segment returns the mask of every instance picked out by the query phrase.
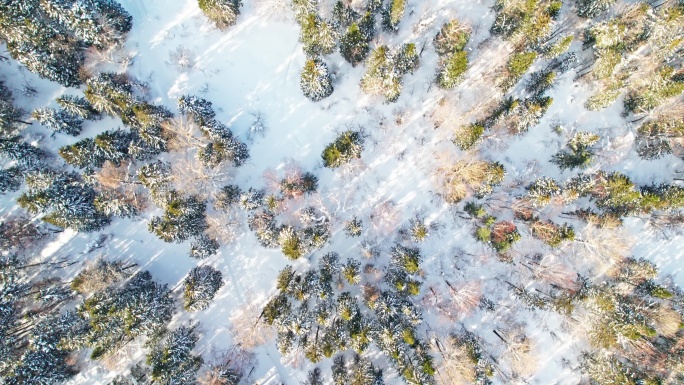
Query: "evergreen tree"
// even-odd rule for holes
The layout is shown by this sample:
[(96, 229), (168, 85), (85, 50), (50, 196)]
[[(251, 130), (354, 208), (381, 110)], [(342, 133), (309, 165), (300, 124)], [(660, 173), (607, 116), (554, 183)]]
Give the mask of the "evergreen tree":
[(291, 6), (295, 14), (295, 20), (301, 24), (305, 17), (311, 14), (315, 14), (318, 10), (318, 6), (319, 0), (291, 0)]
[(439, 56), (446, 56), (451, 55), (457, 52), (463, 51), (470, 38), (470, 31), (456, 20), (452, 20), (451, 22), (445, 23), (433, 40), (434, 47)]
[(340, 40), (340, 52), (344, 59), (350, 63), (354, 67), (365, 59), (368, 55), (370, 51), (370, 42), (374, 35), (374, 18), (370, 12), (367, 12), (359, 23), (354, 23), (349, 26)]
[(132, 84), (126, 74), (106, 73), (101, 73), (94, 77), (91, 77), (86, 83), (85, 97), (90, 104), (98, 111), (111, 116), (116, 116), (125, 117), (130, 109), (138, 102), (138, 98), (134, 95)]
[(95, 139), (88, 138), (71, 145), (60, 148), (59, 153), (66, 162), (72, 165), (82, 168), (101, 168), (107, 160), (111, 162), (118, 167), (122, 161), (130, 160), (129, 147), (134, 137), (130, 132), (118, 129), (113, 131), (107, 131), (95, 137)]
[(571, 169), (578, 167), (582, 168), (586, 168), (591, 161), (593, 155), (591, 147), (601, 138), (597, 135), (586, 132), (579, 132), (572, 137), (567, 144), (569, 151), (565, 150), (554, 155), (551, 162), (557, 164), (562, 170)]
[(47, 155), (40, 149), (20, 140), (20, 137), (10, 137), (12, 138), (4, 139), (0, 138), (0, 154), (12, 160), (16, 161), (18, 166), (23, 170), (28, 171), (35, 170), (43, 167), (43, 160)]
[(200, 131), (213, 142), (198, 150), (198, 157), (203, 163), (209, 167), (214, 167), (224, 161), (231, 161), (236, 168), (242, 165), (249, 159), (249, 153), (246, 144), (236, 139), (230, 129), (223, 124), (215, 120), (215, 113), (212, 107), (212, 103), (204, 99), (189, 95), (183, 95), (178, 100), (178, 106), (181, 113), (185, 114), (196, 123), (200, 126)]
[(145, 271), (134, 274), (121, 288), (100, 291), (85, 300), (78, 308), (79, 314), (87, 321), (89, 326), (84, 333), (76, 333), (63, 340), (62, 344), (71, 344), (77, 347), (86, 346), (93, 349), (91, 358), (96, 359), (115, 351), (140, 335), (150, 336), (165, 326), (173, 314), (174, 302), (166, 285), (161, 285), (155, 282), (149, 272)]
[(98, 195), (93, 188), (81, 180), (78, 174), (72, 173), (57, 173), (53, 175), (46, 175), (45, 183), (38, 185), (29, 184), (29, 191), (21, 195), (17, 201), (21, 207), (25, 208), (31, 213), (46, 213), (42, 220), (53, 225), (87, 232), (99, 230), (108, 224), (110, 220), (108, 216), (98, 210), (94, 203)]
[(331, 22), (337, 31), (344, 31), (351, 25), (359, 18), (359, 14), (349, 5), (344, 3), (342, 0), (338, 0), (333, 7), (332, 14), (332, 18)]
[(169, 185), (171, 181), (171, 169), (169, 164), (158, 160), (156, 162), (150, 163), (143, 166), (137, 171), (137, 177), (141, 184), (152, 192), (153, 195), (164, 195), (167, 191)]
[(307, 379), (304, 384), (305, 385), (324, 385), (323, 380), (320, 369), (317, 367), (312, 370), (308, 372)]
[(473, 148), (481, 139), (484, 132), (485, 128), (481, 122), (477, 122), (475, 123), (461, 127), (455, 133), (453, 141), (461, 150), (466, 151)]
[(46, 79), (57, 82), (65, 86), (74, 86), (81, 83), (77, 73), (84, 60), (84, 55), (65, 33), (43, 14), (38, 1), (28, 1), (14, 0), (3, 2), (0, 6), (0, 13), (4, 16), (0, 21), (0, 38), (4, 41), (11, 56), (25, 66), (31, 71)]
[(419, 59), (415, 44), (409, 43), (402, 46), (397, 52), (393, 52), (386, 46), (381, 46), (373, 50), (367, 62), (367, 71), (361, 79), (361, 87), (364, 92), (375, 95), (384, 95), (386, 102), (393, 102), (397, 100), (402, 90), (402, 76), (407, 73), (412, 72), (418, 67)]
[(546, 69), (533, 73), (525, 89), (529, 92), (536, 96), (540, 96), (553, 87), (553, 83), (557, 76), (555, 71), (548, 69)]
[(109, 0), (97, 0), (73, 2), (60, 0), (28, 1), (7, 0), (0, 5), (0, 12), (4, 16), (0, 21), (0, 39), (4, 40), (12, 57), (40, 76), (67, 86), (80, 85), (79, 70), (85, 59), (84, 50), (92, 46), (102, 49), (121, 42), (132, 25), (131, 16), (116, 2)]
[(63, 109), (67, 113), (73, 116), (77, 116), (86, 120), (94, 120), (99, 118), (99, 113), (85, 98), (71, 95), (64, 95), (57, 98), (57, 102)]
[(184, 308), (189, 311), (197, 311), (205, 309), (213, 299), (216, 293), (223, 285), (222, 275), (221, 272), (207, 265), (193, 268), (185, 279), (184, 284)]
[(352, 354), (352, 361), (347, 361), (344, 355), (340, 354), (333, 359), (332, 369), (333, 383), (336, 385), (384, 385), (382, 370), (376, 368), (368, 359), (364, 358), (357, 354)]
[(504, 87), (507, 88), (512, 86), (525, 74), (536, 58), (537, 56), (536, 52), (523, 52), (521, 53), (516, 53), (512, 55), (508, 62), (507, 67), (509, 73), (508, 78), (504, 83)]
[(642, 158), (648, 160), (657, 159), (667, 154), (671, 154), (674, 150), (680, 148), (681, 138), (684, 137), (684, 123), (677, 119), (669, 118), (663, 118), (651, 121), (640, 126), (637, 131), (638, 132), (636, 153)]
[[(218, 210), (227, 211), (241, 200), (241, 196), (242, 192), (239, 186), (235, 185), (226, 185), (216, 194), (216, 198), (214, 204), (214, 208)], [(255, 208), (261, 205), (259, 201)]]
[(219, 29), (223, 30), (235, 24), (237, 18), (240, 13), (239, 9), (242, 4), (241, 0), (198, 0), (199, 7), (204, 13), (215, 25)]
[(0, 80), (0, 138), (5, 138), (5, 139), (14, 137), (19, 134), (20, 128), (19, 124), (25, 123), (21, 120), (23, 113), (23, 111), (15, 106), (11, 91), (6, 87), (4, 83)]
[(304, 52), (310, 57), (318, 57), (322, 55), (327, 55), (333, 52), (337, 44), (337, 36), (336, 32), (332, 26), (315, 13), (312, 13), (305, 16), (301, 22), (300, 41), (303, 45)]
[(359, 132), (349, 130), (343, 133), (332, 143), (325, 148), (322, 154), (323, 164), (325, 167), (334, 168), (338, 167), (350, 161), (355, 158), (360, 158), (363, 147), (363, 138)]
[(349, 237), (355, 237), (360, 236), (363, 230), (363, 224), (357, 217), (353, 217), (353, 218), (345, 223), (345, 234)]
[(406, 0), (390, 0), (388, 4), (384, 10), (383, 8), (382, 17), (383, 15), (382, 23), (383, 27), (386, 31), (397, 32), (399, 28), (398, 27), (400, 22), (403, 18), (406, 6)]
[(163, 240), (167, 242), (181, 243), (191, 237), (200, 235), (207, 228), (205, 217), (206, 203), (201, 201), (198, 197), (192, 196), (185, 198), (180, 197), (175, 191), (171, 191), (163, 217), (153, 217), (148, 226), (149, 230)]
[(444, 89), (452, 89), (458, 85), (463, 80), (463, 76), (467, 69), (468, 63), (467, 53), (464, 51), (460, 51), (450, 55), (442, 62), (441, 67), (442, 67), (437, 76), (437, 84)]
[(23, 180), (23, 175), (20, 168), (16, 167), (8, 167), (10, 168), (0, 169), (0, 193), (4, 194), (8, 192), (13, 192), (18, 190)]
[(305, 96), (314, 102), (322, 100), (332, 94), (333, 88), (329, 71), (327, 65), (322, 61), (318, 59), (313, 59), (307, 61), (301, 74), (300, 83), (300, 88)]
[(126, 375), (119, 375), (108, 385), (147, 385), (151, 383), (150, 376), (150, 372), (149, 368), (142, 366), (141, 363), (137, 363), (130, 369), (130, 373)]
[(578, 0), (576, 4), (577, 14), (581, 17), (588, 18), (592, 18), (598, 15), (609, 8), (616, 0)]
[(22, 356), (9, 377), (5, 378), (5, 383), (9, 385), (32, 384), (51, 384), (66, 381), (76, 373), (76, 369), (65, 362), (70, 351), (60, 348), (60, 339), (71, 331), (80, 329), (82, 322), (74, 312), (68, 312), (63, 315), (51, 315), (34, 327), (30, 335), (28, 349)]
[(172, 332), (159, 343), (152, 347), (147, 357), (147, 362), (151, 369), (151, 376), (154, 383), (166, 385), (194, 383), (196, 373), (203, 363), (201, 356), (192, 355), (191, 352), (199, 338), (195, 332), (196, 324), (188, 327), (182, 326)]
[(190, 257), (198, 259), (204, 259), (216, 254), (218, 250), (219, 246), (218, 242), (214, 239), (204, 234), (198, 236), (191, 245), (190, 253)]
[(264, 196), (265, 194), (263, 190), (258, 190), (250, 187), (247, 191), (242, 192), (239, 196), (238, 200), (240, 205), (243, 209), (247, 211), (256, 209), (264, 204)]

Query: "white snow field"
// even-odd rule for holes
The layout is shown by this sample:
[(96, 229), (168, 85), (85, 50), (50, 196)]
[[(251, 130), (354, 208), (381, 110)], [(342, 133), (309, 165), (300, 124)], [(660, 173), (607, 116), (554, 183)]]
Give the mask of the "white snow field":
[[(556, 264), (600, 282), (605, 265), (587, 257), (585, 223), (562, 215), (569, 207), (544, 209), (545, 216), (574, 225), (578, 240), (554, 249), (533, 238), (526, 226), (518, 226), (523, 238), (509, 250), (515, 262), (502, 262), (494, 250), (473, 238), (474, 226), (464, 212), (440, 198), (436, 171), (446, 160), (472, 156), (457, 149), (452, 142), (453, 128), (481, 118), (485, 101), (496, 91), (491, 83), (497, 63), (513, 49), (508, 43), (490, 37), (489, 28), (495, 17), (494, 0), (410, 0), (398, 34), (380, 33), (372, 44), (394, 46), (413, 41), (422, 52), (418, 70), (404, 76), (403, 92), (395, 104), (363, 93), (359, 86), (365, 65), (351, 66), (337, 52), (323, 58), (333, 73), (334, 94), (314, 103), (300, 92), (300, 72), (306, 60), (299, 38), (299, 29), (286, 0), (246, 0), (235, 26), (220, 32), (204, 17), (195, 0), (118, 0), (134, 18), (123, 54), (96, 66), (99, 70), (122, 71), (150, 85), (151, 102), (177, 113), (177, 97), (187, 93), (212, 101), (218, 119), (249, 145), (250, 159), (240, 168), (225, 167), (215, 172), (205, 186), (193, 179), (177, 180), (177, 187), (209, 196), (227, 183), (256, 188), (267, 186), (269, 176), (295, 164), (319, 177), (318, 191), (293, 204), (293, 208), (312, 205), (331, 218), (332, 236), (327, 246), (293, 262), (286, 259), (280, 250), (263, 248), (247, 227), (246, 214), (236, 214), (232, 242), (221, 242), (219, 253), (201, 261), (188, 257), (189, 243), (167, 244), (147, 230), (149, 219), (164, 212), (152, 204), (139, 218), (116, 219), (99, 233), (81, 233), (66, 229), (47, 244), (39, 256), (44, 260), (63, 258), (79, 262), (63, 270), (66, 279), (76, 275), (84, 263), (100, 256), (134, 263), (174, 290), (176, 298), (182, 298), (182, 282), (191, 267), (208, 264), (222, 272), (225, 283), (207, 309), (191, 313), (178, 308), (168, 329), (198, 321), (201, 337), (194, 351), (209, 362), (214, 353), (235, 346), (237, 329), (250, 327), (239, 317), (256, 323), (264, 304), (274, 295), (277, 273), (289, 263), (302, 272), (328, 251), (382, 266), (387, 253), (415, 217), (423, 218), (433, 229), (425, 241), (415, 244), (423, 254), (421, 294), (412, 299), (424, 313), (419, 337), (432, 344), (463, 328), (479, 334), (492, 360), (508, 355), (507, 347), (493, 331), (520, 326), (531, 343), (529, 368), (517, 368), (523, 376), (511, 376), (511, 369), (504, 361), (497, 369), (494, 383), (579, 384), (578, 355), (588, 347), (580, 328), (552, 310), (529, 310), (513, 295), (507, 281), (525, 284), (531, 268), (525, 257), (541, 253), (543, 263)], [(487, 136), (480, 146), (480, 158), (500, 162), (506, 169), (505, 181), (493, 191), (487, 213), (512, 221), (510, 205), (538, 177), (547, 176), (564, 182), (577, 172), (562, 171), (549, 160), (566, 142), (570, 132), (587, 131), (601, 134), (597, 158), (586, 172), (598, 169), (623, 172), (637, 185), (674, 181), (684, 168), (682, 160), (672, 154), (651, 162), (640, 159), (632, 148), (636, 130), (622, 114), (622, 99), (602, 111), (588, 111), (583, 105), (594, 90), (591, 83), (576, 80), (574, 69), (562, 75), (548, 95), (555, 100), (539, 123), (521, 136)], [(616, 234), (634, 257), (654, 261), (665, 281), (684, 286), (684, 235), (651, 227), (645, 218), (630, 217)], [(311, 368), (318, 365), (330, 385), (331, 358), (312, 365), (300, 352), (282, 356), (273, 337), (266, 343), (249, 349), (255, 356), (244, 384), (303, 384)], [(454, 18), (470, 26), (473, 32), (466, 48), (470, 63), (464, 82), (451, 91), (440, 90), (433, 83), (438, 60), (431, 40), (445, 22)], [(95, 362), (85, 359), (68, 384), (105, 384), (145, 357), (144, 341), (136, 340), (111, 359)], [(362, 129), (366, 137), (361, 159), (339, 169), (322, 167), (321, 151), (347, 128)], [(54, 99), (63, 94), (83, 93), (38, 78), (14, 63), (4, 81), (16, 88), (27, 80), (40, 91), (35, 99), (16, 101), (25, 110), (56, 105)], [(53, 150), (122, 125), (118, 118), (87, 122), (80, 136), (54, 135), (36, 123), (27, 129), (26, 135)], [(439, 307), (459, 290), (497, 303), (494, 312), (463, 304), (459, 313), (444, 314)], [(383, 371), (386, 385), (405, 383), (380, 350), (372, 345), (366, 355)], [(343, 223), (355, 216), (364, 221), (364, 235), (358, 238), (345, 237)], [(196, 149), (170, 153), (161, 156), (173, 164), (192, 163)], [(19, 192), (3, 196), (0, 217), (20, 211), (14, 204)], [(250, 133), (250, 127), (260, 113), (266, 126), (263, 133)], [(363, 251), (371, 245), (382, 251), (369, 261)], [(436, 126), (436, 114), (448, 115), (443, 125)], [(560, 135), (551, 128), (560, 123), (566, 129)], [(575, 41), (570, 50), (581, 52), (581, 43)], [(101, 247), (88, 251), (104, 235)], [(173, 56), (184, 52), (182, 64)], [(542, 67), (538, 60), (528, 73)], [(525, 93), (520, 84), (513, 95)], [(210, 217), (220, 215), (209, 206)], [(442, 359), (435, 350), (435, 363)]]

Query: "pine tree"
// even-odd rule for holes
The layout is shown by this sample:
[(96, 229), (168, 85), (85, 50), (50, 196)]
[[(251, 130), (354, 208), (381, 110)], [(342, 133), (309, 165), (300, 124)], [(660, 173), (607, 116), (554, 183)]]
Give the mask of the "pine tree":
[(223, 30), (235, 24), (237, 18), (240, 13), (239, 9), (242, 5), (241, 0), (198, 0), (199, 7), (204, 13), (215, 25), (218, 29)]
[(465, 126), (459, 128), (455, 133), (453, 141), (461, 150), (466, 151), (471, 149), (480, 141), (485, 130), (484, 124), (477, 122), (472, 124)]
[(382, 370), (376, 368), (368, 359), (364, 358), (357, 354), (353, 354), (351, 362), (345, 359), (344, 355), (340, 354), (333, 359), (332, 371), (333, 373), (333, 383), (336, 385), (384, 385)]
[(342, 269), (342, 274), (346, 280), (350, 284), (359, 284), (361, 279), (361, 273), (360, 269), (361, 265), (359, 261), (350, 258)]
[(23, 180), (23, 175), (20, 168), (16, 167), (8, 167), (10, 168), (0, 169), (0, 193), (4, 194), (8, 192), (13, 192), (18, 190)]
[(197, 259), (204, 259), (216, 254), (218, 250), (219, 246), (218, 242), (214, 239), (210, 237), (205, 234), (202, 234), (196, 238), (194, 242), (191, 244), (190, 257)]
[(588, 18), (592, 18), (598, 15), (609, 8), (616, 0), (578, 0), (576, 4), (577, 14), (581, 17)]
[(20, 206), (26, 208), (30, 213), (46, 213), (42, 220), (53, 225), (87, 232), (99, 230), (109, 224), (110, 218), (98, 210), (94, 203), (98, 195), (91, 186), (83, 182), (77, 173), (56, 173), (52, 175), (48, 175), (44, 185), (38, 186), (33, 186), (29, 183), (29, 191), (21, 195), (17, 201)]
[(14, 385), (27, 384), (48, 384), (66, 381), (76, 373), (75, 367), (68, 365), (66, 361), (69, 351), (61, 348), (60, 343), (61, 338), (74, 330), (79, 330), (83, 323), (74, 312), (70, 311), (62, 315), (50, 315), (32, 329), (28, 348), (22, 356), (10, 376), (5, 378), (5, 383)]
[(185, 198), (180, 197), (176, 192), (172, 191), (171, 196), (167, 203), (163, 217), (153, 217), (148, 225), (149, 231), (156, 235), (161, 239), (167, 242), (181, 243), (191, 237), (200, 235), (207, 228), (205, 217), (206, 203), (202, 201), (196, 196), (192, 196)]
[(345, 4), (342, 0), (338, 0), (333, 7), (332, 11), (331, 22), (335, 29), (340, 32), (345, 30), (351, 25), (358, 19), (359, 19), (359, 15), (349, 4)]
[(598, 142), (600, 138), (598, 135), (585, 132), (579, 132), (572, 137), (567, 144), (569, 151), (565, 150), (561, 151), (553, 156), (551, 162), (557, 164), (562, 170), (580, 167), (581, 168), (586, 168), (592, 160), (593, 153), (592, 152), (591, 146)]
[[(218, 210), (225, 211), (229, 211), (231, 207), (235, 205), (240, 201), (240, 197), (242, 192), (239, 186), (235, 185), (227, 185), (222, 188), (216, 195), (214, 203), (214, 208)], [(255, 208), (259, 206), (259, 203)]]
[(401, 75), (409, 73), (413, 73), (414, 70), (417, 69), (419, 62), (419, 58), (417, 49), (415, 43), (407, 43), (402, 45), (401, 49), (395, 55), (393, 60), (395, 69)]
[(399, 28), (398, 27), (400, 22), (403, 18), (406, 6), (406, 0), (390, 0), (388, 4), (384, 10), (383, 8), (382, 17), (383, 15), (382, 23), (383, 27), (386, 31), (397, 32)]
[(546, 69), (533, 73), (526, 87), (526, 91), (532, 93), (535, 97), (540, 96), (553, 87), (554, 81), (557, 75), (555, 71), (548, 69)]
[(467, 53), (464, 51), (459, 51), (452, 54), (443, 61), (441, 65), (441, 69), (438, 74), (437, 79), (437, 84), (444, 89), (452, 89), (458, 85), (463, 80), (463, 76), (467, 69), (468, 63)]
[(15, 136), (7, 139), (0, 138), (0, 154), (8, 158), (17, 162), (17, 164), (22, 170), (29, 171), (40, 169), (44, 166), (43, 161), (46, 155), (42, 150), (27, 143), (20, 140), (20, 138)]
[(256, 209), (264, 204), (264, 196), (265, 194), (263, 190), (258, 190), (250, 187), (247, 191), (242, 192), (239, 196), (238, 201), (242, 209), (247, 211)]
[(156, 162), (150, 163), (143, 166), (138, 170), (137, 177), (143, 186), (149, 189), (154, 194), (161, 193), (165, 193), (171, 181), (171, 169), (169, 164), (158, 160)]
[(345, 223), (345, 232), (346, 236), (351, 237), (355, 237), (360, 236), (363, 230), (363, 226), (362, 222), (356, 217), (353, 217), (352, 219), (346, 222)]
[(166, 285), (161, 285), (155, 282), (149, 272), (145, 271), (134, 274), (121, 288), (101, 291), (86, 299), (78, 309), (81, 316), (88, 322), (89, 326), (85, 333), (78, 333), (66, 339), (63, 343), (72, 343), (78, 345), (84, 345), (93, 349), (91, 358), (96, 359), (115, 351), (138, 336), (143, 335), (150, 336), (165, 326), (171, 318), (174, 308), (174, 302)]
[(353, 159), (360, 158), (363, 147), (363, 138), (359, 132), (349, 130), (339, 135), (337, 139), (326, 147), (321, 155), (324, 167), (335, 168), (347, 163)]
[(514, 85), (525, 74), (536, 58), (537, 56), (536, 52), (523, 52), (521, 53), (516, 53), (512, 55), (508, 62), (507, 67), (509, 74), (509, 78), (505, 82), (503, 86), (507, 88)]
[(75, 86), (80, 84), (79, 71), (85, 59), (84, 50), (92, 46), (101, 49), (121, 43), (132, 25), (132, 17), (117, 3), (110, 0), (94, 0), (73, 2), (60, 0), (26, 1), (9, 0), (0, 5), (0, 13), (4, 16), (0, 22), (0, 39), (6, 43), (11, 56), (41, 77), (57, 82), (65, 86)]
[(123, 161), (130, 160), (129, 147), (134, 137), (130, 132), (118, 129), (113, 131), (106, 131), (93, 139), (88, 138), (71, 145), (60, 148), (59, 153), (66, 162), (72, 165), (82, 168), (101, 168), (107, 160), (118, 167)]
[(321, 56), (331, 54), (334, 50), (337, 44), (337, 36), (336, 32), (332, 26), (315, 13), (312, 13), (305, 16), (301, 22), (300, 41), (303, 45), (303, 50), (308, 56), (313, 58)]
[(7, 139), (15, 136), (19, 134), (20, 128), (19, 124), (25, 123), (21, 120), (23, 113), (23, 111), (15, 106), (11, 91), (6, 87), (4, 83), (0, 80), (0, 138), (4, 138)]
[(84, 93), (87, 100), (96, 110), (111, 116), (116, 116), (125, 117), (130, 110), (139, 100), (133, 93), (132, 85), (127, 75), (123, 74), (109, 73), (101, 73), (94, 77), (88, 79)]
[(323, 381), (320, 369), (317, 367), (312, 370), (308, 372), (307, 379), (304, 385), (323, 385)]
[(363, 23), (373, 19), (371, 14), (367, 13), (359, 24), (355, 23), (350, 25), (340, 40), (340, 52), (344, 59), (350, 63), (354, 67), (365, 59), (368, 55), (370, 51), (370, 41), (373, 36), (372, 24), (370, 31), (364, 30), (362, 22)]
[(57, 102), (63, 109), (67, 113), (73, 116), (77, 116), (86, 120), (94, 120), (99, 118), (99, 113), (85, 98), (71, 95), (64, 95), (57, 98)]
[(393, 102), (397, 100), (402, 90), (402, 76), (409, 72), (413, 72), (417, 67), (419, 63), (418, 54), (414, 44), (404, 44), (397, 52), (393, 52), (386, 46), (381, 46), (372, 51), (367, 63), (367, 70), (361, 80), (361, 87), (364, 92), (374, 95), (384, 95), (386, 102)]
[(300, 83), (300, 88), (305, 96), (314, 102), (322, 100), (332, 94), (333, 88), (330, 74), (327, 65), (322, 61), (318, 59), (313, 59), (307, 61), (301, 74)]
[(84, 59), (83, 53), (76, 44), (72, 42), (67, 34), (52, 24), (51, 20), (43, 16), (43, 12), (39, 8), (38, 2), (27, 2), (16, 0), (4, 2), (0, 6), (0, 13), (4, 15), (0, 23), (0, 39), (4, 40), (12, 57), (27, 67), (31, 71), (46, 79), (57, 82), (65, 86), (74, 86), (80, 84), (78, 71)]
[(201, 356), (192, 355), (191, 352), (199, 338), (195, 330), (197, 325), (182, 326), (172, 332), (152, 348), (147, 356), (147, 362), (151, 369), (151, 376), (154, 383), (167, 385), (178, 384), (185, 384), (194, 383), (196, 373), (203, 363)]
[(318, 6), (319, 0), (291, 0), (291, 7), (295, 14), (295, 19), (298, 23), (302, 23), (303, 19), (310, 14), (318, 12)]
[(205, 309), (213, 299), (216, 293), (223, 285), (222, 275), (221, 272), (207, 265), (193, 268), (185, 279), (184, 284), (184, 308), (189, 311), (197, 311)]
[(457, 52), (463, 51), (470, 38), (470, 31), (456, 20), (452, 20), (451, 22), (445, 23), (433, 40), (433, 44), (438, 55), (443, 56), (451, 55)]

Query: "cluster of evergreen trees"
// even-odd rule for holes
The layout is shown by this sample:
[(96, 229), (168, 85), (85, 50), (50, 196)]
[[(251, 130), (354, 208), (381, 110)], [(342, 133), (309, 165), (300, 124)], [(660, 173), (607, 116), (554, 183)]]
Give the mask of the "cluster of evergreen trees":
[[(284, 355), (294, 349), (301, 349), (309, 360), (315, 363), (347, 349), (362, 353), (374, 342), (391, 361), (408, 384), (433, 384), (434, 369), (428, 346), (417, 337), (417, 328), (421, 321), (420, 313), (408, 297), (419, 293), (420, 287), (417, 275), (421, 258), (419, 250), (398, 245), (391, 251), (391, 262), (387, 269), (385, 280), (388, 290), (379, 290), (367, 292), (361, 301), (356, 297), (362, 280), (359, 263), (351, 258), (342, 264), (338, 253), (329, 253), (320, 258), (318, 269), (297, 273), (290, 265), (281, 271), (277, 280), (278, 293), (264, 306), (261, 318), (267, 324), (276, 326), (278, 332), (277, 345)], [(339, 355), (334, 359), (333, 380), (337, 383), (343, 383), (343, 378), (358, 384), (382, 384), (382, 375), (367, 361), (355, 355), (353, 365), (347, 366), (343, 357)], [(348, 286), (335, 291), (334, 286), (339, 286), (341, 276)]]
[(82, 83), (81, 68), (85, 59), (85, 50), (89, 47), (104, 49), (123, 43), (126, 33), (132, 28), (132, 18), (117, 2), (110, 0), (81, 0), (77, 1), (59, 0), (13, 0), (0, 3), (0, 38), (6, 45), (11, 56), (32, 71), (42, 77), (59, 83), (65, 86), (75, 86)]

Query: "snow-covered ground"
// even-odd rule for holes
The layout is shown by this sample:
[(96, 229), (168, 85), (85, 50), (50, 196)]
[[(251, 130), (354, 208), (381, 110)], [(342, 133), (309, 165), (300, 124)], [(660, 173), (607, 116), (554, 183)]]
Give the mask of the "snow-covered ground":
[[(373, 243), (385, 252), (395, 243), (396, 230), (418, 216), (438, 226), (421, 246), (426, 283), (419, 299), (425, 318), (424, 336), (428, 341), (463, 327), (477, 332), (493, 350), (504, 349), (492, 331), (513, 319), (523, 322), (527, 334), (533, 341), (537, 367), (527, 382), (539, 384), (577, 384), (579, 376), (562, 363), (561, 358), (574, 359), (585, 346), (577, 343), (561, 316), (553, 312), (532, 312), (522, 308), (508, 291), (504, 280), (522, 276), (524, 267), (500, 262), (492, 251), (472, 238), (473, 224), (438, 197), (435, 170), (443, 154), (456, 154), (449, 128), (435, 127), (433, 115), (441, 98), (447, 96), (453, 105), (453, 116), (460, 124), (475, 121), (466, 111), (475, 107), (490, 85), (483, 82), (490, 60), (507, 47), (481, 43), (489, 36), (489, 27), (494, 18), (493, 0), (480, 1), (460, 0), (411, 1), (398, 35), (381, 34), (376, 44), (396, 45), (411, 41), (425, 48), (418, 71), (404, 77), (404, 91), (396, 103), (389, 104), (360, 92), (359, 83), (365, 69), (362, 65), (353, 68), (337, 53), (324, 58), (334, 73), (334, 94), (320, 102), (312, 103), (299, 90), (300, 72), (306, 59), (298, 39), (299, 27), (292, 19), (289, 8), (278, 9), (279, 0), (247, 1), (235, 26), (223, 32), (213, 28), (200, 11), (195, 0), (119, 0), (135, 21), (126, 42), (130, 64), (108, 63), (107, 68), (126, 71), (135, 78), (149, 82), (152, 102), (176, 111), (176, 99), (183, 94), (195, 94), (212, 102), (219, 120), (229, 125), (237, 136), (248, 142), (251, 156), (247, 164), (230, 174), (225, 180), (243, 187), (264, 187), (264, 171), (282, 169), (291, 161), (319, 176), (319, 190), (308, 202), (326, 210), (334, 220), (332, 242), (308, 258), (294, 262), (296, 268), (303, 269), (326, 252), (335, 251), (346, 257), (361, 258), (361, 241)], [(243, 222), (233, 243), (222, 246), (218, 254), (200, 262), (187, 256), (188, 244), (168, 244), (147, 231), (147, 219), (162, 212), (156, 208), (133, 220), (119, 219), (99, 233), (87, 234), (66, 230), (51, 241), (42, 252), (42, 258), (66, 257), (76, 261), (92, 260), (98, 255), (134, 262), (181, 295), (183, 278), (193, 266), (206, 263), (222, 271), (225, 283), (208, 309), (195, 313), (178, 311), (171, 326), (198, 320), (202, 336), (195, 350), (209, 359), (211, 352), (234, 344), (233, 318), (247, 309), (257, 313), (275, 290), (275, 277), (288, 262), (279, 250), (262, 248)], [(541, 175), (566, 180), (571, 172), (562, 173), (549, 160), (567, 141), (550, 128), (557, 121), (567, 128), (601, 133), (603, 146), (597, 163), (591, 168), (622, 171), (640, 185), (673, 180), (683, 161), (673, 156), (647, 162), (638, 158), (629, 144), (634, 131), (621, 115), (621, 103), (600, 112), (586, 111), (583, 104), (591, 93), (590, 85), (575, 81), (573, 71), (564, 74), (549, 95), (555, 99), (542, 121), (526, 134), (483, 142), (485, 157), (502, 163), (507, 171), (506, 181), (493, 192), (504, 202), (512, 201), (510, 186), (526, 185)], [(438, 60), (430, 42), (443, 23), (453, 17), (474, 27), (467, 49), (472, 64), (464, 83), (449, 93), (431, 86)], [(684, 236), (672, 233), (666, 237), (636, 217), (625, 221), (626, 230), (636, 242), (631, 255), (651, 260), (679, 286), (684, 285)], [(312, 364), (290, 357), (282, 358), (273, 341), (255, 349), (257, 363), (250, 377), (254, 384), (302, 384)], [(483, 296), (497, 300), (497, 311), (487, 312), (477, 309), (450, 319), (438, 313), (431, 304), (430, 289), (448, 296), (447, 281), (479, 286)], [(328, 169), (321, 166), (321, 150), (348, 127), (361, 127), (367, 136), (365, 149), (356, 168)], [(72, 92), (14, 67), (6, 82), (16, 88), (27, 80), (40, 91), (25, 109), (53, 105), (56, 96)], [(354, 215), (371, 224), (370, 216), (387, 201), (398, 216), (389, 229), (371, 227), (360, 240), (344, 237), (341, 224)], [(27, 130), (29, 135), (55, 149), (119, 126), (120, 122), (110, 118), (87, 123), (82, 134), (75, 138), (58, 134), (51, 139), (47, 130), (35, 124)], [(68, 383), (78, 384), (106, 383), (126, 368), (89, 364)], [(553, 251), (523, 233), (523, 241), (515, 245), (512, 252), (520, 256), (540, 252), (562, 261), (575, 250)], [(266, 129), (264, 135), (248, 136), (255, 113), (263, 113)], [(387, 384), (403, 383), (395, 371), (380, 357), (374, 362), (385, 371)], [(192, 64), (186, 69), (172, 63), (172, 54), (180, 49), (189, 51)], [(11, 212), (17, 193), (4, 196), (0, 216)], [(107, 236), (103, 247), (86, 254), (87, 246), (103, 234)], [(143, 350), (130, 348), (129, 364), (143, 358)], [(72, 265), (64, 274), (76, 275), (82, 264)], [(329, 379), (330, 359), (319, 365)]]

